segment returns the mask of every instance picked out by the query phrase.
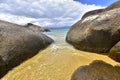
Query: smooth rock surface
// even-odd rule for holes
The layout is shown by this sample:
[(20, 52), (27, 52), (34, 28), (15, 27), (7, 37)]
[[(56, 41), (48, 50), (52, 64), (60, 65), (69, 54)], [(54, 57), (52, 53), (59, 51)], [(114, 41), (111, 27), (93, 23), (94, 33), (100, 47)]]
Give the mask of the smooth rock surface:
[[(97, 14), (96, 11), (94, 15), (88, 15), (85, 17), (84, 17), (79, 21), (73, 25), (67, 34), (66, 41), (72, 45), (76, 48), (80, 50), (88, 51), (92, 52), (103, 53), (108, 53), (113, 46), (120, 40), (120, 35), (119, 37), (120, 33), (120, 8), (114, 8), (113, 10), (113, 8), (109, 10), (105, 10), (101, 12), (97, 11), (99, 12)], [(91, 12), (94, 13), (94, 12), (95, 11)], [(119, 0), (118, 2), (120, 2)]]
[(71, 80), (120, 80), (120, 66), (113, 66), (109, 64), (99, 60), (96, 60), (94, 61), (89, 65), (79, 67), (73, 74)]
[(35, 32), (26, 28), (25, 28), (22, 26), (15, 24), (3, 21), (0, 21), (0, 55), (2, 59), (6, 66), (6, 72), (13, 68), (14, 67), (18, 65), (24, 61), (30, 58), (35, 55), (41, 50), (45, 48), (53, 42), (53, 40), (40, 32)]

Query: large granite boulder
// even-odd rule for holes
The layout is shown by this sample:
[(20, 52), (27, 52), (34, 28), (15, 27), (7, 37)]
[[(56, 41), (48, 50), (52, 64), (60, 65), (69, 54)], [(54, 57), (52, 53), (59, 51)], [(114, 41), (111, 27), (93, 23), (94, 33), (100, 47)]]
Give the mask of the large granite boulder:
[[(1, 21), (0, 22), (0, 54), (2, 62), (4, 62), (6, 66), (6, 71), (7, 71), (18, 65), (22, 62), (30, 58), (36, 54), (41, 50), (45, 48), (53, 42), (53, 40), (40, 32), (39, 33), (19, 25), (10, 23), (9, 22)], [(1, 65), (0, 67), (1, 69)], [(1, 70), (0, 72), (1, 74)]]
[(89, 65), (79, 67), (73, 74), (71, 80), (120, 80), (120, 66), (113, 66), (109, 64), (99, 60), (95, 60), (97, 61), (94, 61)]
[[(120, 8), (116, 7), (118, 8), (113, 8), (109, 10), (101, 10), (97, 12), (96, 13), (96, 9), (95, 11), (95, 14), (94, 12), (94, 11), (91, 13), (94, 13), (94, 14), (92, 14), (88, 15), (84, 17), (79, 21), (72, 26), (67, 34), (66, 41), (72, 45), (76, 48), (81, 50), (93, 52), (102, 53), (108, 53), (111, 48), (120, 40)], [(118, 3), (120, 2), (119, 0)]]

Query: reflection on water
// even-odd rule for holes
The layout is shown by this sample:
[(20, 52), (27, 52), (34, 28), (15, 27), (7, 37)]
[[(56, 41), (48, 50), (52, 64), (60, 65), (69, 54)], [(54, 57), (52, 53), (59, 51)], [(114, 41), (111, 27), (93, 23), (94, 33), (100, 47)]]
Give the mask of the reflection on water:
[(76, 50), (71, 46), (64, 41), (65, 36), (67, 29), (63, 29), (65, 30), (54, 30), (50, 33), (47, 33), (47, 35), (51, 36), (55, 41), (55, 43), (50, 46), (46, 49), (41, 52), (40, 53), (29, 60), (25, 62), (8, 73), (2, 80), (70, 80), (72, 74), (75, 70), (77, 68), (82, 65), (85, 65), (90, 63), (91, 61), (96, 60), (103, 60), (107, 62), (112, 64), (113, 65), (118, 64), (106, 56), (96, 54), (87, 52), (83, 52), (83, 51)]

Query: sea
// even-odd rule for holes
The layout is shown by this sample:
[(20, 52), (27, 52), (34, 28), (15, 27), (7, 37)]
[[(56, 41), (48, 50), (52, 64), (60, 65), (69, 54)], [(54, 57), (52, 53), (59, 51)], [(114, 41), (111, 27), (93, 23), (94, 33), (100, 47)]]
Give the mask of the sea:
[(82, 51), (75, 49), (72, 45), (68, 44), (65, 40), (67, 32), (68, 32), (69, 28), (53, 28), (52, 27), (51, 32), (47, 32), (43, 33), (50, 37), (54, 40), (54, 43), (52, 44), (47, 48), (41, 51), (35, 56), (28, 60), (24, 62), (20, 65), (16, 67), (12, 70), (7, 73), (1, 80), (70, 80), (72, 75), (76, 69), (80, 67), (80, 66), (89, 65), (92, 61), (97, 60), (102, 60), (110, 64), (114, 65), (118, 64), (118, 63), (114, 61), (107, 56), (106, 55), (102, 55), (95, 53), (88, 52)]

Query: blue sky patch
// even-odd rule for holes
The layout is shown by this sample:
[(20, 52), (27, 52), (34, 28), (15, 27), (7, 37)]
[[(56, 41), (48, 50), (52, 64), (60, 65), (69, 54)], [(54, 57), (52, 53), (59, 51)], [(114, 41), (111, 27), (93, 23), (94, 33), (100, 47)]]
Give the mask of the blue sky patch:
[(78, 1), (84, 4), (92, 4), (104, 6), (107, 6), (116, 1), (118, 0), (75, 0), (73, 1)]

